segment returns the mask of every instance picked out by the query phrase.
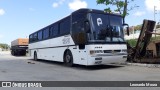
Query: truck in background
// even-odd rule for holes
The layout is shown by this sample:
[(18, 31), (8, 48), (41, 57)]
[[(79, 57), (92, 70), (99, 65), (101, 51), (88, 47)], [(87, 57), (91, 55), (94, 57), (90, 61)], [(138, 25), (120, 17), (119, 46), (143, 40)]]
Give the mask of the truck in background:
[(29, 39), (27, 38), (19, 38), (11, 42), (11, 54), (14, 56), (25, 56), (28, 50), (28, 45)]

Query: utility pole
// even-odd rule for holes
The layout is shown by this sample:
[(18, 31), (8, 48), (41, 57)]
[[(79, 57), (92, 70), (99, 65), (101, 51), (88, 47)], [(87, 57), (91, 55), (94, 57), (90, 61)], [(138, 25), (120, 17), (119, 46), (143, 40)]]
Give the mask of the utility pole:
[[(154, 21), (156, 21), (156, 16), (155, 15), (157, 14), (156, 11), (156, 6), (154, 6), (154, 17)], [(155, 34), (156, 32), (156, 25), (155, 28), (154, 27), (155, 30)], [(156, 33), (155, 35), (155, 40), (156, 38)]]
[(134, 26), (132, 26), (133, 34), (133, 39), (135, 39), (135, 35)]
[(156, 16), (155, 18), (156, 12), (156, 6), (154, 6), (154, 21), (156, 21)]

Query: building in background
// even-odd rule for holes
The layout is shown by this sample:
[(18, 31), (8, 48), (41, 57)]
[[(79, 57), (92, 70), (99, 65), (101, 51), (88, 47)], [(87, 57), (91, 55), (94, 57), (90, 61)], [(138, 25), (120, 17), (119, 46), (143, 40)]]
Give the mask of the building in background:
[[(136, 30), (134, 27), (136, 26), (133, 26), (129, 28), (129, 31), (130, 35), (128, 36), (125, 32), (125, 39), (127, 40), (134, 39), (138, 39), (140, 34), (140, 31), (142, 30)], [(155, 29), (154, 32), (160, 34), (160, 24), (158, 28), (158, 24), (156, 27), (156, 31)], [(160, 35), (157, 35), (153, 34), (152, 37), (159, 37)]]
[(140, 34), (140, 30), (135, 30), (135, 26), (131, 26), (130, 28), (129, 26), (129, 31), (130, 35), (128, 36), (129, 35), (125, 34), (125, 39), (127, 40), (134, 39), (138, 39), (138, 38)]
[(136, 30), (135, 32), (130, 34), (129, 36), (127, 35), (125, 35), (125, 39), (127, 40), (134, 39), (138, 39), (138, 38), (140, 34), (140, 30)]

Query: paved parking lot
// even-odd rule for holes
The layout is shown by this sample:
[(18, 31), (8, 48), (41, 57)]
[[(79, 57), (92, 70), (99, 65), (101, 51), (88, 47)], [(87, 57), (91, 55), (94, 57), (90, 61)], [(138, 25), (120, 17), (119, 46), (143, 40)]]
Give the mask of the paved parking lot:
[(0, 81), (160, 81), (160, 68), (147, 67), (128, 65), (111, 65), (93, 66), (89, 67), (78, 65), (77, 65), (74, 67), (67, 67), (63, 65), (63, 63), (54, 62), (48, 61), (34, 61), (32, 60), (28, 57), (17, 57), (11, 56), (9, 52), (0, 52)]

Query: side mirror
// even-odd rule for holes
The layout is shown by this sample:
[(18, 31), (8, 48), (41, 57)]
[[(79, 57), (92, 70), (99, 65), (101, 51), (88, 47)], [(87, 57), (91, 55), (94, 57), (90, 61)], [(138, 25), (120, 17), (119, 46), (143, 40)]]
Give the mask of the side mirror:
[(129, 37), (129, 25), (127, 24), (123, 24), (124, 27), (127, 26), (126, 29), (127, 34)]
[(127, 27), (127, 35), (129, 36), (130, 35), (129, 32), (129, 27)]
[(90, 25), (88, 21), (85, 21), (85, 25), (84, 26), (86, 33), (90, 33)]

